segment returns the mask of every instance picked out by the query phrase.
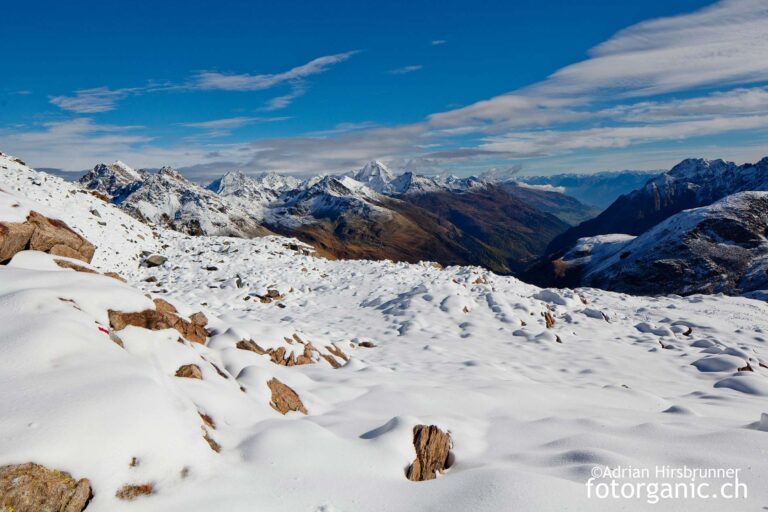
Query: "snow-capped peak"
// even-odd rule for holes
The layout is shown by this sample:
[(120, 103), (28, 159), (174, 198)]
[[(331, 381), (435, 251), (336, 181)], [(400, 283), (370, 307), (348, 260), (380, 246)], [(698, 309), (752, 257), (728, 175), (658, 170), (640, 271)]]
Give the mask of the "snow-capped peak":
[(99, 163), (90, 171), (83, 176), (79, 181), (83, 185), (92, 190), (111, 196), (115, 195), (119, 189), (128, 185), (142, 180), (142, 175), (119, 160), (111, 164)]
[(345, 174), (353, 179), (366, 185), (375, 191), (380, 193), (384, 192), (387, 185), (395, 179), (394, 174), (380, 161), (374, 160), (366, 164), (362, 169)]

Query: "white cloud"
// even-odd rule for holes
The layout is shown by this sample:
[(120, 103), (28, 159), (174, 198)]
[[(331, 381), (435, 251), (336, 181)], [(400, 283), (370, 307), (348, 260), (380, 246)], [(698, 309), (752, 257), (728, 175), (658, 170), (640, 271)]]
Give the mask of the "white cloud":
[(435, 39), (437, 40), (432, 40), (430, 44), (433, 46), (437, 46), (442, 45), (447, 43), (447, 41), (442, 39)]
[(409, 65), (406, 66), (389, 70), (388, 73), (394, 75), (399, 75), (408, 74), (422, 69), (424, 67), (421, 65)]
[(494, 130), (527, 124), (539, 126), (558, 122), (568, 122), (591, 116), (590, 109), (594, 102), (692, 90), (701, 87), (720, 87), (768, 81), (768, 4), (763, 0), (726, 0), (710, 7), (688, 14), (642, 22), (619, 32), (590, 52), (590, 58), (558, 70), (545, 80), (522, 89), (473, 104), (463, 108), (430, 116), (430, 124), (442, 128), (459, 127), (467, 133), (467, 127), (478, 130)]
[(252, 91), (269, 89), (283, 83), (306, 78), (326, 71), (333, 65), (346, 61), (358, 52), (348, 52), (325, 56), (314, 59), (307, 63), (293, 68), (285, 72), (273, 74), (231, 74), (208, 71), (199, 72), (194, 76), (190, 87), (197, 89), (210, 90), (241, 91)]
[(620, 148), (635, 144), (691, 138), (742, 130), (750, 130), (768, 127), (768, 115), (749, 116), (720, 117), (709, 119), (673, 122), (673, 123), (590, 128), (574, 130), (550, 130), (517, 132), (489, 138), (478, 147), (482, 149), (502, 152), (523, 157), (549, 155), (577, 149)]
[(73, 96), (53, 96), (49, 98), (50, 102), (64, 110), (79, 113), (83, 113), (87, 114), (98, 113), (114, 110), (118, 101), (132, 94), (139, 92), (142, 89), (136, 88), (111, 89), (107, 87), (98, 87), (96, 88), (77, 90)]
[(291, 104), (295, 99), (304, 95), (306, 91), (306, 89), (303, 83), (296, 80), (292, 85), (291, 89), (288, 93), (273, 98), (268, 101), (265, 106), (259, 109), (263, 111), (273, 111), (285, 108)]
[(239, 117), (225, 118), (199, 122), (180, 123), (181, 126), (200, 129), (206, 131), (206, 135), (210, 137), (219, 137), (229, 135), (234, 130), (249, 125), (257, 123), (264, 123), (284, 121), (291, 118), (286, 116), (278, 117), (265, 117), (241, 116)]

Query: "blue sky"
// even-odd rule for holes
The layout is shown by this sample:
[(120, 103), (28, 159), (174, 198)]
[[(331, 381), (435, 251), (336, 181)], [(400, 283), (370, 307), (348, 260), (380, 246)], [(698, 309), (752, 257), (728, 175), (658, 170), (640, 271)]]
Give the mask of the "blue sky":
[(739, 161), (754, 160), (768, 153), (768, 5), (762, 0), (732, 0), (716, 3), (690, 0), (627, 2), (603, 1), (465, 1), (316, 2), (192, 1), (70, 2), (29, 0), (5, 5), (0, 61), (4, 70), (0, 90), (0, 150), (23, 158), (33, 165), (79, 171), (102, 161), (122, 160), (138, 168), (173, 164), (201, 181), (234, 167), (250, 171), (274, 170), (301, 174), (352, 169), (371, 159), (381, 159), (396, 169), (467, 174), (492, 168), (521, 168), (527, 173), (665, 168), (688, 156), (722, 157)]

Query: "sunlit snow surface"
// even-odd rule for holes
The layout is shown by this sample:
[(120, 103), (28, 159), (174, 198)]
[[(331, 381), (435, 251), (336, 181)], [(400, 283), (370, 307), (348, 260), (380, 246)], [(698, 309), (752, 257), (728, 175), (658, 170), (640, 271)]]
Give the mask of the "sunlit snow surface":
[[(768, 504), (768, 434), (759, 421), (768, 406), (768, 335), (768, 308), (764, 302), (724, 296), (640, 298), (593, 290), (543, 290), (480, 269), (358, 261), (330, 261), (302, 255), (286, 247), (288, 239), (273, 237), (250, 240), (187, 236), (150, 228), (64, 181), (33, 171), (2, 156), (0, 166), (0, 214), (19, 220), (13, 208), (40, 209), (65, 221), (98, 246), (93, 267), (122, 274), (130, 285), (102, 276), (61, 269), (44, 253), (19, 253), (0, 273), (0, 464), (36, 462), (90, 479), (96, 496), (87, 510), (313, 511), (647, 510), (646, 501), (588, 499), (585, 484), (594, 465), (648, 467), (659, 465), (739, 468), (750, 493), (747, 501), (687, 500), (656, 504), (658, 510), (754, 510)], [(206, 346), (177, 343), (178, 333), (128, 328), (119, 332), (126, 349), (118, 348), (98, 326), (108, 326), (106, 309), (136, 311), (152, 306), (145, 293), (168, 299), (185, 315), (202, 309), (216, 333)], [(452, 432), (456, 464), (436, 481), (416, 483), (405, 479), (404, 470), (414, 457), (410, 430), (417, 423), (432, 423)], [(323, 362), (286, 369), (257, 354), (234, 348), (238, 339), (251, 338), (264, 347), (291, 346), (283, 339), (295, 334), (319, 347), (335, 344), (351, 357), (340, 370)], [(310, 415), (281, 415), (270, 408), (267, 381), (274, 376), (297, 390)], [(155, 483), (156, 494), (121, 503), (113, 495), (123, 484)], [(212, 417), (217, 427), (209, 433), (223, 448), (218, 455), (203, 441), (200, 412)], [(139, 266), (143, 249), (169, 257), (162, 267), (149, 269)], [(195, 363), (203, 370), (203, 381), (173, 377), (178, 366)], [(266, 305), (252, 298), (269, 288), (279, 290), (286, 298)], [(556, 323), (549, 330), (541, 313), (550, 308)], [(351, 347), (362, 340), (374, 342), (375, 348)], [(220, 377), (211, 363), (222, 369), (229, 378)]]

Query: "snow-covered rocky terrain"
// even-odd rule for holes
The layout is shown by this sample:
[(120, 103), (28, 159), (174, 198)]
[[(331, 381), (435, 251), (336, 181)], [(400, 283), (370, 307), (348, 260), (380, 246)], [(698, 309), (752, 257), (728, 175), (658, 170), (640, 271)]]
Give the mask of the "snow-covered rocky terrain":
[(583, 238), (559, 260), (563, 271), (580, 273), (580, 284), (629, 293), (650, 295), (664, 293), (692, 294), (697, 293), (756, 294), (764, 297), (768, 291), (768, 192), (742, 192), (727, 197), (711, 205), (684, 211), (671, 217), (637, 237), (626, 235), (603, 235)]
[[(355, 511), (646, 510), (646, 499), (600, 499), (588, 495), (586, 483), (596, 466), (737, 468), (749, 495), (739, 500), (695, 499), (661, 500), (656, 510), (756, 510), (768, 503), (768, 436), (768, 305), (739, 296), (635, 297), (592, 289), (542, 289), (474, 267), (321, 259), (296, 240), (273, 236), (252, 239), (189, 235), (145, 224), (74, 184), (40, 173), (2, 154), (0, 158), (0, 222), (21, 224), (31, 211), (62, 220), (97, 247), (91, 263), (30, 250), (19, 251), (0, 271), (0, 465), (35, 463), (89, 480), (93, 495), (87, 511), (145, 510), (350, 512)], [(409, 481), (404, 473), (414, 459), (413, 427), (433, 424), (450, 433), (453, 443), (451, 467), (432, 481)], [(183, 327), (152, 329), (120, 324), (121, 314), (166, 310), (171, 304)], [(179, 331), (204, 326), (198, 311), (206, 316), (204, 344)], [(127, 283), (98, 273), (117, 272)], [(163, 256), (147, 265), (147, 254)], [(291, 387), (295, 397), (272, 380)]]
[(740, 165), (722, 160), (688, 159), (682, 161), (667, 172), (650, 179), (642, 186), (620, 197), (599, 215), (578, 225), (559, 235), (548, 245), (547, 254), (569, 249), (579, 238), (616, 233), (639, 235), (671, 216), (687, 209), (705, 206), (735, 193), (749, 191), (768, 191), (768, 156), (755, 163), (747, 163)]

